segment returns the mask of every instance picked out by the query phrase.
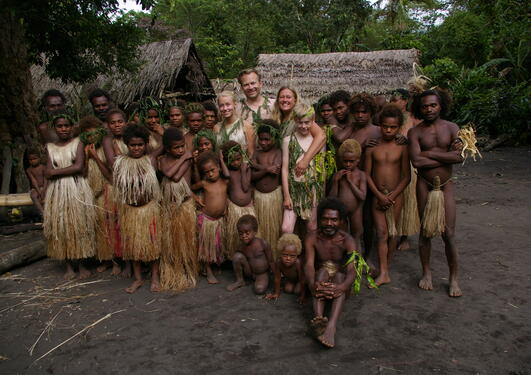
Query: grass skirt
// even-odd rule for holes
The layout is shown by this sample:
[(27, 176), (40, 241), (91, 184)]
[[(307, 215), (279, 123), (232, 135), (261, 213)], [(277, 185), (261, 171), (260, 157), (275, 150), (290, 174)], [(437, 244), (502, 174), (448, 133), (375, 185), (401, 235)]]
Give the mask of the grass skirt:
[(188, 288), (195, 287), (199, 269), (197, 250), (196, 215), (194, 199), (190, 198), (181, 204), (175, 203), (167, 203), (163, 210), (163, 223), (162, 250), (160, 266), (160, 275), (161, 285), (164, 290), (182, 291)]
[(48, 242), (47, 252), (49, 257), (54, 259), (65, 260), (81, 259), (95, 256), (95, 208), (93, 204), (93, 194), (85, 178), (78, 176), (67, 176), (50, 180), (46, 193), (44, 208), (44, 234)]
[(255, 189), (254, 198), (254, 205), (259, 225), (259, 232), (261, 236), (270, 246), (273, 254), (276, 254), (276, 246), (281, 234), (281, 228), (283, 216), (283, 196), (281, 186), (278, 186), (275, 190), (269, 193), (262, 193)]
[(113, 199), (112, 185), (106, 184), (101, 195), (96, 198), (96, 256), (99, 261), (111, 260), (115, 257), (122, 257), (121, 244), (121, 240), (120, 229), (118, 219), (118, 210), (117, 205)]
[[(229, 200), (228, 203), (228, 209), (227, 214), (224, 218), (224, 222), (223, 226), (224, 232), (223, 236), (224, 242), (224, 254), (227, 258), (231, 259), (234, 253), (238, 249), (240, 242), (239, 235), (237, 229), (237, 223), (239, 219), (243, 216), (248, 214), (256, 217), (255, 209), (252, 203), (248, 206), (244, 207), (240, 207)], [(261, 236), (258, 233), (257, 236)]]
[(440, 180), (439, 176), (435, 176), (432, 189), (428, 194), (427, 202), (423, 213), (422, 222), (422, 231), (424, 236), (430, 238), (441, 235), (445, 229), (445, 217), (444, 194), (441, 188)]
[(410, 236), (419, 232), (420, 228), (420, 220), (418, 211), (416, 195), (417, 175), (414, 168), (411, 165), (411, 180), (403, 192), (403, 206), (401, 212), (400, 218), (397, 224), (397, 231), (400, 236)]
[(203, 213), (198, 213), (197, 216), (198, 244), (198, 257), (199, 261), (207, 263), (214, 263), (221, 264), (223, 261), (223, 243), (222, 239), (223, 227), (222, 229), (223, 218), (213, 218)]
[(119, 213), (120, 211), (119, 219), (121, 228), (123, 249), (123, 260), (129, 260), (147, 262), (155, 260), (159, 258), (161, 250), (160, 221), (160, 206), (154, 199), (146, 204), (138, 207), (125, 204), (120, 205)]

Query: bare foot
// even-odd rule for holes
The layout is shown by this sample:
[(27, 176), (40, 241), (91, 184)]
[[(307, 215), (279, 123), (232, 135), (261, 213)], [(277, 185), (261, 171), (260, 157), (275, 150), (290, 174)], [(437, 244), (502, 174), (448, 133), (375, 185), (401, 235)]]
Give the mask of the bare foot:
[(369, 267), (369, 275), (374, 278), (376, 278), (378, 275), (378, 271), (376, 267), (374, 265), (370, 260), (366, 260), (367, 264)]
[(322, 335), (323, 335), (324, 332), (326, 328), (328, 321), (327, 317), (320, 316), (316, 316), (310, 321), (310, 325), (314, 332), (316, 338)]
[(216, 277), (212, 274), (208, 275), (207, 276), (207, 280), (208, 284), (219, 284), (219, 282)]
[(76, 274), (73, 270), (69, 270), (69, 268), (65, 273), (63, 277), (66, 280), (72, 280), (76, 278)]
[[(388, 274), (384, 274), (383, 273), (379, 275), (374, 281), (377, 286), (382, 286), (380, 285), (386, 284), (391, 282), (391, 280)], [(370, 284), (369, 287), (369, 288), (373, 288)]]
[(330, 327), (330, 325), (327, 325), (325, 332), (321, 335), (317, 337), (318, 341), (325, 346), (329, 348), (333, 348), (335, 345), (335, 327)]
[(121, 273), (120, 274), (121, 277), (127, 278), (131, 278), (132, 274), (131, 264), (130, 261), (126, 261), (125, 266)]
[(96, 268), (96, 272), (98, 273), (102, 273), (103, 272), (109, 268), (109, 266), (107, 262), (104, 262)]
[(449, 287), (449, 291), (448, 293), (450, 297), (458, 297), (462, 296), (462, 292), (456, 280), (454, 280), (450, 282)]
[(402, 251), (406, 251), (411, 249), (411, 245), (409, 241), (409, 240), (405, 239), (407, 240), (402, 241), (398, 247), (398, 250)]
[(125, 289), (126, 292), (131, 294), (135, 292), (135, 291), (143, 285), (144, 281), (145, 280), (135, 280), (129, 287)]
[(121, 268), (119, 264), (115, 262), (113, 262), (113, 265), (111, 273), (112, 276), (117, 276), (121, 274)]
[(151, 282), (151, 286), (150, 288), (151, 292), (160, 292), (161, 290), (161, 288), (159, 280), (152, 280)]
[(432, 282), (431, 274), (425, 274), (421, 279), (418, 284), (419, 288), (423, 289), (424, 290), (431, 290), (433, 289)]
[(85, 268), (80, 266), (79, 269), (79, 279), (81, 280), (89, 278), (92, 274), (91, 271)]
[(239, 280), (241, 281), (236, 281), (236, 282), (229, 285), (228, 285), (226, 289), (229, 291), (233, 291), (238, 288), (246, 286), (245, 285), (245, 281), (243, 280)]

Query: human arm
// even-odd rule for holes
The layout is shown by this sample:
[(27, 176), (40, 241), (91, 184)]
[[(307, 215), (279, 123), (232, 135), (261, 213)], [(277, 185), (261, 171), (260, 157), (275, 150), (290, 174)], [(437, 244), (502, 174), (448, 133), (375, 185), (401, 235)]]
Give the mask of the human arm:
[(31, 171), (31, 168), (27, 168), (26, 170), (26, 174), (30, 183), (30, 186), (36, 190), (40, 195), (40, 191), (38, 185), (37, 180)]
[(329, 194), (329, 196), (334, 197), (338, 197), (339, 195), (339, 181), (349, 172), (343, 168), (335, 173), (332, 179), (332, 182)]
[(94, 160), (96, 163), (100, 171), (107, 181), (112, 182), (112, 174), (106, 163), (103, 162), (100, 158), (96, 151), (95, 145), (94, 144), (90, 144), (85, 147), (88, 151), (88, 157)]
[(230, 172), (227, 166), (226, 165), (224, 160), (222, 151), (220, 149), (219, 154), (219, 156), (221, 171), (223, 177), (228, 178), (230, 177)]
[(313, 296), (315, 296), (316, 292), (315, 288), (316, 284), (315, 279), (315, 233), (310, 233), (312, 234), (307, 235), (304, 241), (305, 245), (305, 262), (303, 270), (305, 279), (308, 286)]
[(366, 179), (369, 189), (373, 192), (377, 199), (380, 207), (383, 209), (387, 209), (387, 208), (395, 203), (386, 195), (379, 191), (372, 177), (373, 159), (372, 155), (374, 151), (371, 148), (366, 150), (365, 157), (364, 170), (366, 174)]
[(281, 176), (282, 184), (282, 188), (284, 199), (284, 208), (291, 210), (293, 209), (292, 203), (289, 191), (289, 184), (288, 180), (289, 172), (289, 147), (290, 137), (284, 137), (282, 145), (282, 172)]
[(115, 151), (114, 144), (112, 136), (108, 135), (104, 137), (102, 141), (102, 145), (107, 165), (111, 171), (113, 168), (114, 162), (116, 158), (117, 154)]
[(332, 128), (332, 136), (335, 141), (339, 144), (342, 144), (345, 140), (349, 139), (352, 135), (353, 130), (352, 126), (348, 125), (347, 126), (343, 128), (339, 126), (336, 126)]
[[(190, 163), (190, 159), (192, 159), (192, 152), (186, 151), (183, 156), (176, 160), (176, 162), (172, 164), (166, 162), (165, 158), (161, 158), (159, 162), (159, 169), (162, 174), (168, 178), (178, 182), (180, 178), (176, 180), (174, 180), (175, 175), (180, 171), (181, 167), (185, 164)], [(182, 173), (181, 176), (182, 178)]]
[(68, 176), (80, 174), (83, 172), (85, 161), (85, 155), (83, 143), (80, 141), (77, 147), (76, 154), (74, 162), (71, 166), (63, 168), (53, 169), (51, 162), (50, 155), (49, 157), (47, 166), (45, 176), (49, 179), (57, 177)]
[(274, 292), (272, 293), (268, 293), (265, 298), (269, 300), (276, 299), (280, 296), (281, 292), (281, 272), (280, 268), (278, 264), (277, 263), (275, 268), (274, 275)]
[(244, 131), (246, 139), (247, 145), (247, 149), (248, 155), (252, 157), (254, 155), (255, 149), (255, 145), (256, 141), (253, 126), (248, 122), (244, 122)]
[(246, 193), (250, 190), (251, 186), (251, 169), (248, 163), (244, 162), (243, 161), (241, 168), (241, 181), (242, 191)]
[(315, 156), (324, 146), (326, 142), (326, 137), (325, 133), (321, 127), (320, 128), (314, 120), (310, 127), (310, 132), (313, 138), (312, 142), (307, 152), (304, 153), (303, 158), (296, 163), (295, 172), (296, 176), (301, 176), (308, 167), (311, 162)]
[[(345, 266), (345, 278), (342, 282), (337, 284), (332, 282), (324, 283), (320, 286), (320, 291), (325, 298), (330, 299), (335, 299), (339, 297), (343, 294), (347, 292), (352, 286), (356, 273), (353, 262), (352, 262)], [(348, 235), (350, 236), (346, 236), (344, 242), (345, 250), (348, 256), (352, 254), (355, 250), (355, 242), (352, 236)]]
[(303, 304), (305, 302), (306, 288), (306, 283), (303, 266), (302, 265), (299, 258), (298, 258), (297, 263), (297, 267), (299, 278), (300, 289), (300, 293), (298, 299), (299, 304)]
[(347, 178), (347, 182), (350, 188), (354, 195), (359, 201), (363, 201), (366, 199), (367, 185), (367, 179), (366, 174), (362, 171), (360, 171), (360, 173), (359, 186), (357, 186), (352, 182), (350, 178)]
[(410, 163), (407, 151), (408, 150), (404, 148), (402, 152), (401, 159), (401, 178), (398, 184), (394, 190), (389, 194), (389, 198), (394, 202), (398, 196), (402, 193), (409, 183), (411, 178), (411, 174)]
[(415, 168), (434, 168), (439, 167), (444, 164), (440, 162), (422, 155), (419, 141), (419, 137), (417, 133), (418, 128), (411, 128), (408, 133), (408, 141), (409, 139), (408, 147), (408, 151), (411, 162)]

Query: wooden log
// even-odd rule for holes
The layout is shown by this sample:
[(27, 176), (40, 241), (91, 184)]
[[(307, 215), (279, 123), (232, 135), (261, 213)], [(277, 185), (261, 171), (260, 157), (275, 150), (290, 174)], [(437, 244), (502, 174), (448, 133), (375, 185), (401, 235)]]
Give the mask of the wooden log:
[(0, 253), (0, 275), (14, 268), (26, 265), (46, 257), (46, 246), (45, 241), (41, 239), (29, 243), (14, 249)]
[(24, 206), (33, 205), (33, 202), (29, 193), (21, 193), (19, 194), (1, 194), (0, 197), (0, 207), (13, 206)]
[(5, 226), (0, 226), (0, 235), (10, 235), (22, 232), (25, 232), (33, 230), (42, 230), (42, 223), (24, 223), (26, 224), (21, 224)]
[(493, 140), (485, 146), (483, 150), (488, 152), (499, 146), (500, 146), (510, 140), (511, 140), (512, 136), (507, 134), (504, 134)]

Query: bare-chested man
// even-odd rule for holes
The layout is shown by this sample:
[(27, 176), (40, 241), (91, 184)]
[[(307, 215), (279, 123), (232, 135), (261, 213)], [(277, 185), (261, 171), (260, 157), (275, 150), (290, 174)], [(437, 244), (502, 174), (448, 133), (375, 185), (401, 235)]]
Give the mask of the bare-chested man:
[(261, 77), (257, 70), (253, 69), (245, 69), (238, 74), (238, 79), (245, 97), (240, 103), (241, 117), (244, 122), (253, 123), (259, 120), (266, 119), (270, 119), (274, 104), (274, 100), (261, 95), (261, 91), (263, 84), (261, 81)]
[(50, 89), (44, 93), (41, 99), (41, 107), (44, 115), (37, 127), (40, 139), (43, 144), (56, 142), (59, 140), (54, 129), (50, 124), (50, 122), (56, 114), (64, 113), (65, 109), (66, 99), (64, 95), (58, 90), (54, 89)]
[[(456, 210), (454, 195), (454, 185), (452, 181), (452, 165), (463, 161), (461, 154), (462, 143), (458, 137), (458, 125), (441, 119), (447, 112), (450, 100), (444, 92), (433, 90), (427, 90), (414, 99), (413, 106), (414, 116), (423, 120), (420, 124), (410, 130), (408, 134), (409, 144), (409, 152), (412, 163), (418, 170), (417, 195), (419, 214), (424, 225), (426, 217), (430, 213), (425, 211), (429, 196), (433, 190), (441, 189), (444, 197), (444, 229), (441, 234), (443, 239), (450, 273), (449, 278), (449, 295), (454, 298), (462, 295), (457, 279), (457, 250), (454, 237), (455, 228)], [(432, 234), (427, 235), (423, 227), (419, 239), (419, 249), (423, 272), (419, 287), (426, 290), (432, 290), (432, 277), (430, 267), (431, 239)], [(437, 187), (437, 180), (440, 180), (440, 187)]]
[[(318, 341), (327, 347), (335, 347), (335, 337), (337, 322), (345, 301), (346, 296), (352, 285), (355, 275), (355, 270), (352, 263), (344, 266), (349, 256), (355, 249), (355, 242), (352, 236), (339, 229), (346, 215), (346, 208), (337, 198), (326, 198), (318, 204), (317, 212), (318, 230), (309, 234), (305, 241), (306, 261), (304, 269), (308, 285), (313, 297), (313, 304), (315, 317), (310, 322), (315, 332)], [(325, 305), (327, 301), (331, 301), (331, 307), (329, 317), (324, 316)]]
[(107, 112), (112, 108), (111, 103), (112, 105), (112, 100), (109, 94), (104, 90), (97, 88), (89, 92), (88, 98), (93, 110), (95, 116), (101, 120), (107, 129), (106, 118)]

